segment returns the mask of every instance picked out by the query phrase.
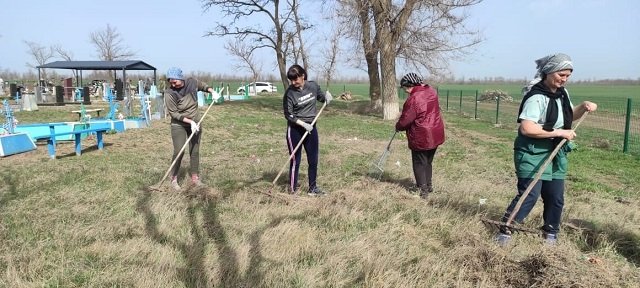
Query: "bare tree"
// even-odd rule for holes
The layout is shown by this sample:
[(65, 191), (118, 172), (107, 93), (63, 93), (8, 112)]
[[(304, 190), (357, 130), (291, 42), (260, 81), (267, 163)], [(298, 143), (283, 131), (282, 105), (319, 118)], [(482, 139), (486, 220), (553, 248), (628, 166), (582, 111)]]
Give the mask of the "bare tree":
[(300, 51), (297, 45), (297, 41), (295, 40), (296, 36), (297, 36), (295, 32), (291, 31), (284, 31), (284, 38), (285, 40), (283, 44), (282, 51), (285, 57), (285, 61), (289, 60), (293, 63), (299, 63), (301, 58)]
[[(48, 61), (54, 57), (54, 53), (52, 48), (43, 46), (35, 42), (28, 41), (24, 41), (28, 48), (28, 53), (32, 56), (35, 61), (35, 64), (31, 63), (26, 63), (27, 67), (35, 68), (38, 66), (46, 64)], [(45, 79), (47, 78), (46, 69), (42, 69), (41, 72), (42, 72), (41, 76)]]
[(449, 60), (458, 60), (472, 52), (474, 47), (482, 41), (479, 31), (469, 30), (465, 24), (468, 16), (464, 11), (457, 13), (463, 8), (478, 4), (482, 0), (449, 0), (436, 2), (420, 2), (405, 29), (397, 46), (398, 50), (398, 57), (405, 65), (418, 71), (424, 69), (434, 76), (442, 76), (449, 72)]
[(123, 40), (120, 34), (118, 33), (116, 28), (107, 24), (106, 29), (95, 31), (90, 33), (90, 37), (91, 43), (95, 46), (98, 58), (104, 61), (112, 61), (116, 60), (129, 59), (136, 54), (123, 44)]
[[(283, 3), (279, 0), (201, 0), (205, 11), (215, 7), (229, 20), (228, 23), (217, 22), (213, 31), (206, 32), (205, 36), (229, 36), (236, 37), (239, 41), (243, 41), (254, 50), (265, 48), (274, 50), (282, 83), (286, 88), (288, 85), (288, 81), (286, 77), (286, 63), (287, 51), (293, 51), (288, 49), (287, 40), (287, 31), (294, 30), (287, 28), (293, 17), (294, 11), (296, 6), (293, 7), (287, 3)], [(247, 18), (252, 18), (258, 21), (267, 19), (264, 21), (260, 21), (261, 25), (247, 26), (242, 26), (240, 21)]]
[(260, 76), (260, 72), (262, 68), (260, 64), (256, 61), (253, 53), (255, 50), (255, 48), (248, 45), (242, 41), (237, 39), (234, 41), (228, 41), (225, 45), (225, 49), (234, 57), (238, 58), (239, 62), (236, 68), (242, 69), (246, 69), (251, 73), (254, 84)]
[(74, 56), (72, 52), (65, 49), (60, 45), (56, 45), (52, 46), (53, 51), (61, 58), (66, 61), (72, 61)]
[(308, 56), (305, 50), (305, 47), (302, 35), (302, 32), (309, 29), (314, 27), (308, 23), (304, 22), (299, 13), (300, 1), (296, 0), (288, 0), (289, 7), (291, 8), (291, 14), (292, 14), (295, 26), (293, 41), (298, 41), (298, 48), (295, 53), (299, 54), (302, 61), (302, 65), (305, 69), (309, 69), (310, 65)]
[(329, 90), (330, 84), (333, 79), (337, 64), (339, 53), (340, 55), (340, 39), (343, 34), (341, 29), (334, 29), (327, 46), (325, 46), (323, 53), (323, 60), (321, 65), (324, 79), (326, 80), (325, 84), (326, 90)]
[[(396, 67), (396, 60), (402, 60), (406, 66), (419, 70), (424, 67), (429, 73), (434, 74), (447, 69), (449, 60), (465, 55), (468, 49), (481, 41), (477, 36), (478, 32), (467, 30), (463, 23), (468, 16), (455, 14), (458, 9), (478, 4), (481, 0), (409, 0), (402, 2), (388, 0), (337, 0), (339, 6), (348, 12), (339, 18), (341, 22), (360, 28), (351, 30), (362, 31), (360, 38), (370, 80), (370, 94), (372, 101), (372, 108), (377, 109), (380, 102), (384, 119), (396, 119), (399, 109), (397, 94)], [(382, 102), (378, 100), (373, 90), (380, 86), (382, 82)], [(348, 15), (358, 15), (357, 22), (353, 17)]]
[(370, 108), (374, 111), (382, 111), (381, 87), (378, 56), (379, 52), (378, 44), (376, 40), (376, 36), (371, 27), (374, 27), (373, 18), (371, 11), (371, 4), (369, 0), (337, 0), (338, 5), (335, 10), (339, 22), (339, 26), (343, 27), (349, 38), (358, 39), (354, 44), (357, 48), (352, 50), (354, 54), (350, 58), (352, 62), (356, 59), (362, 59), (360, 55), (357, 55), (356, 51), (362, 51), (366, 65), (365, 69), (368, 75), (369, 81), (369, 86)]
[(371, 0), (371, 6), (373, 13), (376, 34), (376, 38), (379, 44), (382, 88), (383, 119), (397, 119), (399, 112), (399, 107), (397, 91), (396, 71), (396, 67), (395, 63), (397, 54), (396, 46), (414, 8), (419, 0), (407, 0), (402, 7), (394, 7), (391, 0)]
[[(66, 61), (72, 61), (74, 56), (72, 52), (61, 47), (63, 46), (59, 45), (55, 45), (53, 46), (52, 47), (53, 51), (61, 58)], [(72, 72), (75, 79), (77, 76), (77, 70), (73, 69)]]

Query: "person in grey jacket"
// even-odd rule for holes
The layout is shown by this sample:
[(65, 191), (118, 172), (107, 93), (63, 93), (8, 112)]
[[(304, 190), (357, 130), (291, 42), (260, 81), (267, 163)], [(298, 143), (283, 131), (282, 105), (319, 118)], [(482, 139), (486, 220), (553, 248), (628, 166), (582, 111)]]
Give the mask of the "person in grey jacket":
[[(301, 140), (305, 133), (310, 133), (303, 141), (303, 145), (307, 155), (308, 169), (308, 178), (309, 186), (308, 195), (313, 196), (320, 196), (326, 194), (318, 186), (316, 182), (318, 161), (319, 157), (319, 139), (316, 125), (311, 124), (316, 116), (317, 110), (316, 101), (329, 103), (332, 99), (331, 93), (323, 93), (318, 84), (313, 81), (307, 81), (307, 73), (304, 68), (297, 64), (293, 64), (288, 70), (287, 77), (290, 81), (290, 85), (285, 92), (283, 99), (283, 105), (284, 115), (287, 120), (286, 140), (289, 152), (290, 154)], [(301, 148), (296, 152), (290, 163), (289, 176), (289, 191), (293, 194), (298, 193), (297, 188), (298, 175), (301, 156)]]
[(202, 131), (198, 124), (201, 117), (198, 112), (197, 91), (202, 91), (213, 93), (214, 90), (205, 83), (192, 78), (185, 79), (182, 70), (176, 67), (171, 67), (167, 73), (167, 79), (170, 85), (164, 92), (165, 106), (171, 118), (171, 134), (173, 145), (173, 154), (172, 161), (179, 157), (171, 172), (171, 186), (176, 190), (181, 190), (178, 181), (178, 174), (183, 154), (178, 154), (191, 134), (196, 134), (191, 138), (189, 146), (191, 179), (194, 185), (199, 186), (203, 185), (199, 176), (199, 145)]

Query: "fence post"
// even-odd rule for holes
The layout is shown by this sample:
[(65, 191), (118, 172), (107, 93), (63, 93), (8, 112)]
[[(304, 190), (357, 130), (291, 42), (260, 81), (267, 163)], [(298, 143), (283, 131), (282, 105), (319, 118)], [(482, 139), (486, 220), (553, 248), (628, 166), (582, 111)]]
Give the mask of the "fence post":
[(628, 97), (627, 101), (627, 105), (625, 121), (624, 139), (623, 146), (623, 153), (628, 153), (629, 137), (630, 131), (631, 113), (632, 103), (632, 99)]
[(462, 108), (462, 104), (463, 90), (460, 90), (459, 108), (459, 114), (463, 115), (461, 114), (463, 114)]
[(448, 107), (449, 109), (449, 94), (450, 90), (447, 90), (446, 97), (446, 110), (444, 110), (448, 112), (449, 111)]
[(496, 125), (500, 124), (499, 123), (499, 111), (500, 97), (497, 97), (496, 100)]
[(475, 101), (474, 116), (474, 120), (477, 120), (478, 101), (478, 90), (476, 90), (475, 93)]

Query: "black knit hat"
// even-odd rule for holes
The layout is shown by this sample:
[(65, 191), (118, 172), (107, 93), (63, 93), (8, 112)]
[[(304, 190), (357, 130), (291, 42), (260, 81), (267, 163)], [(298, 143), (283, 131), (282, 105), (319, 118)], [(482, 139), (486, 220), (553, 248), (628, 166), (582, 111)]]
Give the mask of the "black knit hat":
[(422, 79), (415, 73), (409, 73), (404, 76), (403, 77), (400, 82), (400, 86), (405, 87), (413, 87), (422, 84)]

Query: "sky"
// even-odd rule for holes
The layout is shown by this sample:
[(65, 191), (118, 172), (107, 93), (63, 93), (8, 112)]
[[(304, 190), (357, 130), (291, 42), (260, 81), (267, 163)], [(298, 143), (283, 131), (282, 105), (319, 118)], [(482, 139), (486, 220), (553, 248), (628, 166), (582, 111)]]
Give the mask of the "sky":
[[(112, 0), (108, 1), (80, 0), (45, 1), (41, 0), (0, 0), (0, 70), (23, 72), (30, 70), (25, 63), (35, 63), (24, 41), (35, 42), (43, 46), (59, 45), (72, 52), (75, 60), (97, 60), (97, 54), (90, 40), (89, 33), (104, 30), (108, 24), (120, 33), (124, 44), (136, 54), (136, 58), (154, 66), (163, 74), (170, 66), (180, 66), (186, 73), (198, 71), (229, 75), (250, 76), (249, 72), (237, 69), (235, 59), (229, 56), (224, 48), (225, 38), (202, 36), (223, 18), (218, 10), (204, 12), (199, 0)], [(535, 60), (549, 54), (561, 52), (571, 56), (574, 63), (573, 79), (640, 79), (640, 0), (485, 0), (466, 11), (470, 16), (467, 23), (468, 28), (480, 31), (484, 41), (465, 59), (451, 63), (452, 75), (457, 78), (469, 78), (503, 77), (509, 79), (533, 78), (535, 71)], [(265, 50), (261, 55), (263, 73), (276, 74), (274, 54)], [(367, 76), (362, 70), (341, 66), (337, 76)], [(318, 5), (308, 5), (303, 13), (320, 20), (327, 12), (319, 10)], [(330, 25), (319, 25), (314, 35), (328, 35)], [(319, 57), (319, 41), (313, 41), (312, 56)], [(305, 0), (317, 4), (320, 0)], [(425, 77), (426, 71), (417, 71)]]

